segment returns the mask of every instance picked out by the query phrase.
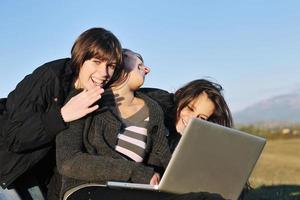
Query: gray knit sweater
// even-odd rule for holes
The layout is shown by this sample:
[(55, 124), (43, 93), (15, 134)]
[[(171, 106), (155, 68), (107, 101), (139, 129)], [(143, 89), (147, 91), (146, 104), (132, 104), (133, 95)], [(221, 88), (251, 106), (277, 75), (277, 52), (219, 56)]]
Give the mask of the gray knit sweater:
[(113, 180), (141, 183), (149, 183), (154, 171), (154, 167), (161, 167), (166, 168), (171, 156), (166, 137), (166, 129), (163, 122), (163, 113), (159, 105), (148, 97), (140, 93), (136, 93), (136, 96), (144, 100), (149, 110), (149, 116), (148, 133), (146, 149), (146, 157), (143, 163), (138, 163), (128, 160), (115, 150), (115, 146), (117, 142), (117, 136), (124, 127), (122, 120), (118, 117), (115, 106), (109, 106), (109, 100), (103, 98), (101, 101), (101, 109), (97, 112), (92, 113), (85, 118), (71, 122), (68, 129), (60, 133), (56, 139), (56, 156), (58, 171), (63, 176), (62, 181), (61, 196), (68, 190), (78, 185), (85, 183), (96, 183), (105, 184), (106, 181)]

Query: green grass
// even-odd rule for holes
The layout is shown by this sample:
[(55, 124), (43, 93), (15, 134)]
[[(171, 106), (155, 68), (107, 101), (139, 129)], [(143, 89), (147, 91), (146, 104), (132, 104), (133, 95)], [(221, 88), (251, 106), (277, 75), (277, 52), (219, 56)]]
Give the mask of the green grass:
[(246, 197), (245, 200), (299, 200), (300, 198), (300, 186), (290, 185), (280, 185), (276, 186), (264, 186), (257, 188), (249, 193)]
[(254, 190), (249, 192), (246, 196), (246, 200), (300, 200), (300, 138), (292, 138), (288, 139), (280, 139), (268, 140), (264, 150), (252, 174), (249, 179), (251, 186), (254, 187)]

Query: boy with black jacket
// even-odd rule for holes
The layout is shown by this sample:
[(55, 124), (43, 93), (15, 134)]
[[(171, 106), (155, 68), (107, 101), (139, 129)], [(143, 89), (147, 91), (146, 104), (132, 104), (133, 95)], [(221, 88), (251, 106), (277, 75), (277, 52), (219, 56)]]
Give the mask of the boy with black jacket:
[[(67, 58), (54, 61), (45, 64), (38, 68), (31, 74), (27, 76), (17, 85), (16, 89), (9, 94), (5, 105), (7, 112), (7, 117), (1, 125), (2, 131), (0, 141), (0, 184), (3, 188), (2, 193), (9, 192), (7, 189), (14, 188), (19, 192), (25, 189), (26, 194), (22, 195), (23, 199), (32, 199), (28, 194), (28, 189), (35, 185), (35, 183), (31, 184), (34, 175), (38, 179), (38, 184), (45, 186), (52, 175), (52, 172), (55, 165), (55, 155), (53, 150), (55, 138), (59, 132), (68, 128), (68, 122), (76, 120), (98, 109), (98, 105), (93, 104), (100, 99), (104, 90), (102, 88), (107, 84), (109, 80), (113, 81), (117, 78), (121, 60), (121, 45), (117, 38), (109, 31), (102, 28), (92, 28), (82, 33), (75, 42), (72, 48), (71, 55), (71, 59)], [(90, 85), (88, 89), (81, 92), (65, 103), (65, 99), (75, 83), (79, 78), (83, 78), (86, 83)], [(90, 77), (82, 77), (82, 66), (87, 62), (92, 63), (90, 69), (94, 70)], [(108, 69), (113, 69), (110, 74), (104, 74), (103, 68)], [(95, 58), (101, 62), (94, 62)], [(101, 73), (99, 70), (99, 65), (101, 65)], [(116, 72), (112, 78), (113, 71), (117, 71)], [(96, 79), (101, 75), (101, 80)]]

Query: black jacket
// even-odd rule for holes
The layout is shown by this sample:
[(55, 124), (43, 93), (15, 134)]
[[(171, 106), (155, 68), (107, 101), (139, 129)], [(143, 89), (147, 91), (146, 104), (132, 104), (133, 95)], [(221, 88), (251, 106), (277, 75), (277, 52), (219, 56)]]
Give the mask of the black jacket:
[[(43, 65), (38, 68), (31, 74), (26, 76), (8, 96), (6, 104), (6, 111), (8, 118), (1, 126), (2, 132), (0, 140), (0, 178), (1, 186), (5, 188), (17, 178), (32, 167), (48, 154), (53, 147), (55, 136), (61, 131), (67, 128), (67, 124), (63, 120), (61, 116), (60, 111), (66, 97), (70, 90), (73, 81), (74, 75), (70, 65), (70, 59), (66, 58), (50, 62)], [(43, 173), (47, 173), (47, 169), (43, 169)]]
[(165, 118), (164, 122), (169, 132), (167, 136), (168, 141), (171, 152), (173, 152), (175, 149), (181, 137), (181, 135), (177, 132), (175, 124), (176, 124), (176, 114), (175, 101), (175, 97), (173, 93), (170, 93), (164, 90), (159, 89), (155, 88), (141, 88), (139, 91), (145, 94), (150, 97), (158, 103), (161, 107), (164, 113), (164, 118)]
[(6, 107), (5, 103), (6, 105), (6, 100), (8, 99), (4, 98), (1, 98), (0, 101), (0, 138), (1, 140), (3, 125), (4, 127), (4, 123), (6, 123), (8, 117), (7, 114)]

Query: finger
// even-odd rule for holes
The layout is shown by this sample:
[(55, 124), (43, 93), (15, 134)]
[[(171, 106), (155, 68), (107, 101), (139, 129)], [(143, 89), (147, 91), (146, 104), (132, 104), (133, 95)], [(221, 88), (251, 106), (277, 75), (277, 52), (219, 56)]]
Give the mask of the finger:
[(85, 89), (80, 93), (82, 97), (86, 98), (90, 98), (88, 97), (92, 95), (90, 94), (94, 94), (96, 92), (97, 94), (97, 90), (100, 90), (96, 88), (91, 89), (89, 90)]
[(79, 93), (81, 94), (75, 97), (75, 98), (73, 97), (75, 101), (73, 102), (78, 105), (77, 106), (81, 105), (82, 108), (87, 108), (93, 104), (94, 103), (101, 98), (101, 95), (89, 96), (84, 92), (83, 93)]
[(155, 176), (158, 183), (160, 180), (160, 175), (157, 173), (155, 173)]
[(159, 181), (157, 177), (156, 177), (154, 182), (156, 186), (157, 185), (159, 184)]
[(87, 114), (88, 114), (98, 109), (99, 107), (99, 105), (94, 105), (96, 106), (93, 106), (87, 109), (86, 115)]
[(91, 99), (92, 99), (96, 97), (96, 98), (100, 96), (100, 98), (104, 91), (102, 88), (101, 90), (97, 90), (92, 93), (88, 93), (86, 97), (86, 98)]
[(156, 185), (156, 184), (153, 177), (152, 177), (150, 181), (150, 185)]
[(78, 97), (80, 98), (80, 97), (85, 95), (87, 91), (88, 90), (83, 89), (82, 91), (73, 97), (71, 98)]
[(93, 103), (95, 100), (96, 99), (100, 99), (101, 98), (101, 94), (99, 93), (93, 93), (95, 94), (86, 95), (85, 97), (85, 101), (90, 102), (92, 101)]
[(159, 174), (156, 174), (157, 179), (158, 183), (160, 181), (160, 177)]
[(85, 105), (86, 103), (88, 107), (89, 106), (93, 103), (101, 98), (101, 92), (103, 92), (103, 90), (97, 89), (99, 90), (88, 91), (82, 94), (82, 96), (78, 97), (84, 104), (85, 101)]
[(99, 96), (95, 96), (87, 99), (86, 104), (87, 107), (89, 107), (96, 102), (101, 98), (101, 95), (97, 95)]
[(160, 176), (158, 174), (157, 179), (157, 184), (159, 184), (160, 180)]
[(89, 95), (92, 95), (96, 93), (98, 94), (99, 92), (99, 94), (104, 92), (104, 89), (99, 87), (95, 87), (87, 91), (88, 96)]
[(155, 173), (152, 178), (152, 183), (155, 185), (159, 184), (159, 178), (158, 174)]

